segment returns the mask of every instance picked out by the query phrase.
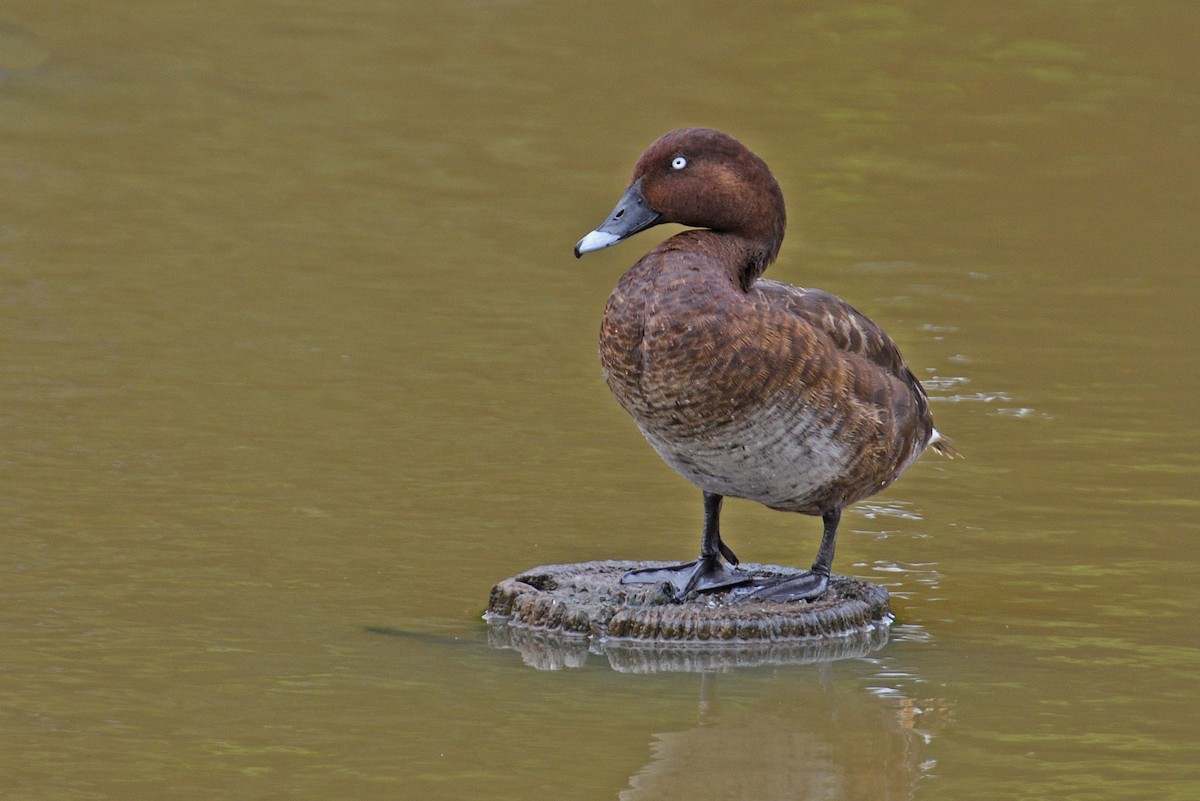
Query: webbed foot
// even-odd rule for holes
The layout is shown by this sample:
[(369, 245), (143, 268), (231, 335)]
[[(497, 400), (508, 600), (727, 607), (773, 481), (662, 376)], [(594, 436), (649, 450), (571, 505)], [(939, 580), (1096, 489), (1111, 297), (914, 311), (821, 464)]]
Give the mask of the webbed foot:
[(757, 579), (747, 586), (738, 587), (730, 591), (728, 598), (730, 603), (738, 603), (758, 601), (769, 601), (785, 603), (802, 600), (812, 601), (824, 594), (828, 587), (829, 579), (828, 574), (811, 571), (807, 571), (799, 575), (785, 578)]
[(724, 565), (718, 556), (703, 556), (691, 563), (655, 568), (642, 568), (630, 571), (621, 578), (621, 584), (669, 584), (673, 599), (680, 600), (693, 591), (702, 592), (713, 591), (748, 583), (752, 580), (751, 575), (731, 566)]

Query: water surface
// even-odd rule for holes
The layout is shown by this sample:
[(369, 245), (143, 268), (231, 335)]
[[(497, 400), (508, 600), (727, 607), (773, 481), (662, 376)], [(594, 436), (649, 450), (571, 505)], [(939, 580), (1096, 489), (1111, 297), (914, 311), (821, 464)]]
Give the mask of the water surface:
[[(16, 798), (965, 798), (1194, 799), (1200, 792), (1197, 713), (1197, 346), (1200, 173), (1200, 8), (1189, 2), (807, 4), (622, 3), (587, 6), (522, 3), (17, 3), (0, 16), (0, 519), (4, 534), (0, 678), (0, 795)], [(571, 670), (535, 671), (511, 651), (489, 650), (480, 616), (492, 583), (533, 565), (604, 558), (689, 558), (701, 521), (699, 494), (660, 463), (603, 387), (594, 348), (603, 302), (621, 272), (669, 230), (655, 231), (576, 263), (570, 246), (609, 212), (639, 151), (662, 132), (688, 123), (723, 127), (771, 163), (789, 201), (790, 232), (772, 277), (836, 291), (889, 329), (934, 397), (935, 417), (968, 459), (926, 459), (886, 492), (846, 514), (836, 569), (889, 586), (897, 619), (888, 646), (861, 659), (700, 675), (616, 673), (600, 658)], [(729, 502), (725, 536), (746, 560), (806, 564), (817, 548), (819, 521)]]

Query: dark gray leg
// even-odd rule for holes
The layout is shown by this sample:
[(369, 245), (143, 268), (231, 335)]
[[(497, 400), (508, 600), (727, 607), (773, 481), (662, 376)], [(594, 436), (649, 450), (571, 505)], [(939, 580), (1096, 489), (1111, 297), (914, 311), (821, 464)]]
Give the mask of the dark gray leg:
[(822, 574), (827, 577), (831, 574), (831, 569), (834, 558), (837, 530), (839, 525), (842, 509), (837, 507), (822, 512), (823, 528), (823, 534), (817, 557), (812, 566), (812, 572)]
[(827, 588), (834, 557), (837, 531), (841, 515), (841, 508), (833, 508), (822, 512), (824, 526), (822, 539), (816, 559), (808, 572), (790, 578), (757, 580), (750, 586), (738, 588), (730, 592), (729, 600), (734, 602), (765, 601), (788, 602), (802, 600), (814, 600), (824, 594)]
[(722, 556), (733, 565), (739, 563), (736, 556), (720, 537), (719, 518), (723, 500), (721, 495), (705, 492), (703, 496), (705, 515), (700, 557), (694, 562), (666, 567), (636, 569), (625, 574), (620, 581), (624, 584), (669, 584), (674, 599), (681, 600), (692, 591), (703, 592), (721, 589), (746, 583), (751, 580), (749, 575), (733, 567), (727, 567), (720, 562)]

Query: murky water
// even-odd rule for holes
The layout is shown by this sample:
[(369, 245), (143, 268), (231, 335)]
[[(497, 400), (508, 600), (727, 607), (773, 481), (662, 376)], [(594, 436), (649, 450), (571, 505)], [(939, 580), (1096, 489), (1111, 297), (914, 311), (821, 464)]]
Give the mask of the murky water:
[[(1196, 685), (1200, 660), (1196, 396), (1200, 167), (1200, 6), (1190, 2), (790, 4), (274, 3), (51, 3), (13, 1), (0, 10), (0, 637), (0, 796), (7, 798), (965, 798), (1192, 799), (1200, 795)], [(659, 133), (684, 124), (707, 124), (736, 134), (772, 164), (788, 198), (791, 230), (773, 277), (836, 291), (889, 328), (936, 397), (935, 415), (968, 460), (926, 460), (886, 493), (848, 513), (836, 568), (890, 586), (898, 621), (885, 648), (855, 660), (706, 674), (622, 674), (595, 657), (576, 670), (534, 671), (513, 652), (489, 649), (480, 614), (492, 582), (536, 564), (604, 558), (685, 558), (696, 548), (699, 495), (660, 463), (603, 388), (594, 348), (601, 308), (616, 277), (666, 230), (576, 262), (570, 246), (609, 211), (638, 152)], [(725, 536), (746, 560), (806, 564), (817, 547), (818, 521), (729, 502)]]

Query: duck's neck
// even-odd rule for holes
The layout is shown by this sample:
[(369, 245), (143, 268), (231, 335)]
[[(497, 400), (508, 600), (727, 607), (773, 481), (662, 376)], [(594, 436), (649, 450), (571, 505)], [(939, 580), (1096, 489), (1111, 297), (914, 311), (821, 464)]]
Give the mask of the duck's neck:
[(766, 240), (759, 238), (750, 238), (735, 234), (722, 234), (721, 237), (733, 256), (727, 261), (732, 271), (731, 276), (743, 292), (747, 291), (777, 257), (781, 243), (779, 239)]
[(772, 176), (767, 172), (765, 190), (755, 202), (747, 204), (745, 219), (753, 222), (737, 229), (718, 233), (735, 255), (730, 264), (737, 265), (735, 277), (742, 290), (747, 291), (777, 257), (782, 243), (786, 227), (786, 214), (782, 192)]
[(712, 278), (719, 276), (739, 291), (746, 293), (777, 255), (779, 247), (778, 243), (765, 242), (760, 238), (709, 229), (691, 229), (677, 234), (655, 249), (664, 253), (677, 250), (692, 253), (701, 252), (709, 255), (705, 260)]
[(730, 272), (730, 276), (743, 292), (747, 291), (777, 257), (782, 243), (786, 222), (781, 197), (775, 214), (764, 215), (762, 224), (753, 228), (734, 231), (713, 231), (728, 253), (724, 261)]

